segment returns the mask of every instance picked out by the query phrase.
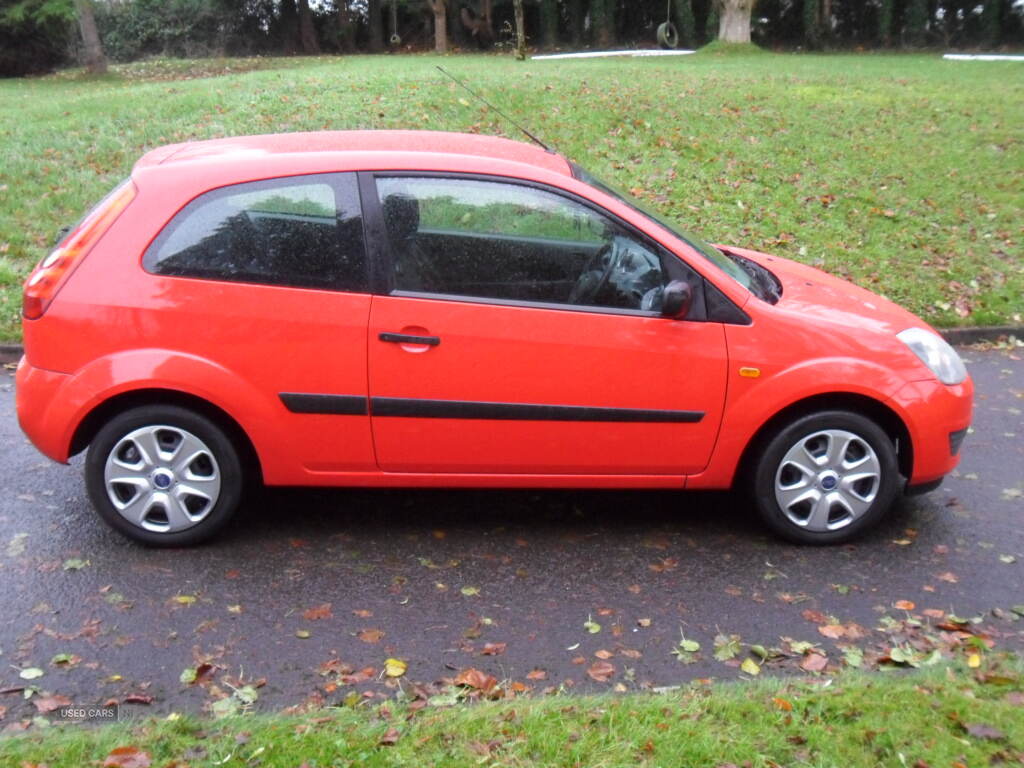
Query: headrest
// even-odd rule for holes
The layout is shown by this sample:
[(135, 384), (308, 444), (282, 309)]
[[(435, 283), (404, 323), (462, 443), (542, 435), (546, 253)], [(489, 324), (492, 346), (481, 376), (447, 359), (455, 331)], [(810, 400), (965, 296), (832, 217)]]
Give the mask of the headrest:
[(419, 227), (419, 204), (417, 198), (404, 194), (399, 193), (388, 195), (383, 202), (383, 212), (387, 228), (392, 237), (398, 240), (403, 240), (415, 234)]

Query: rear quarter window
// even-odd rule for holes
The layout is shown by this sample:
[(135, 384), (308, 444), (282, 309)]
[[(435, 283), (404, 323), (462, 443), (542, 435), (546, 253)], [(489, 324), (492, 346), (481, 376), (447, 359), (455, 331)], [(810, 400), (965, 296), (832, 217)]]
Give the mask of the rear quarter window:
[(283, 178), (234, 185), (210, 191), (192, 201), (174, 217), (144, 254), (143, 267), (153, 274), (299, 287), (364, 292), (368, 284), (361, 211), (355, 174), (344, 173)]

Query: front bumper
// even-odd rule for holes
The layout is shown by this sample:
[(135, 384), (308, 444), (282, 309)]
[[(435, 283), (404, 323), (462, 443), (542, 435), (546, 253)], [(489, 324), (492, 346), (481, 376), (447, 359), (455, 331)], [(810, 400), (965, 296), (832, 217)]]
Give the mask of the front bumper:
[(907, 483), (911, 489), (932, 484), (953, 470), (960, 461), (960, 445), (970, 425), (973, 406), (973, 383), (969, 376), (960, 385), (948, 386), (936, 380), (910, 382), (905, 385), (891, 398), (890, 403), (900, 414), (909, 432), (912, 451), (912, 471)]

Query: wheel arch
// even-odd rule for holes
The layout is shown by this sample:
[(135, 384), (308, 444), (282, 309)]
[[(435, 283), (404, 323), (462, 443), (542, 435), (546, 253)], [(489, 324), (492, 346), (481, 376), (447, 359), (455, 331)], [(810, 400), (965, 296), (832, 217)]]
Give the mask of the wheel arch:
[(162, 388), (143, 388), (118, 393), (101, 402), (88, 412), (75, 429), (69, 447), (69, 456), (74, 456), (87, 448), (103, 425), (118, 413), (141, 406), (174, 405), (191, 410), (209, 419), (222, 429), (238, 450), (247, 469), (251, 472), (254, 479), (262, 482), (262, 465), (254, 445), (248, 434), (234, 418), (220, 407), (198, 396), (178, 390)]
[(804, 416), (827, 410), (846, 410), (860, 415), (873, 421), (889, 436), (895, 446), (899, 471), (906, 478), (911, 478), (913, 466), (913, 445), (908, 428), (900, 416), (892, 409), (877, 399), (865, 395), (848, 392), (834, 392), (809, 396), (788, 405), (777, 412), (761, 425), (748, 442), (744, 449), (733, 480), (734, 486), (749, 477), (758, 456), (765, 446), (777, 432), (788, 424)]

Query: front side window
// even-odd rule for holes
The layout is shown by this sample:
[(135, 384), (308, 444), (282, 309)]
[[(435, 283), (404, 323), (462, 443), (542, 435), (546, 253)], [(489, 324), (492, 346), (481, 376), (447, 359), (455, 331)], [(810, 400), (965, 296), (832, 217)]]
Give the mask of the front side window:
[(191, 202), (174, 218), (144, 255), (144, 268), (157, 274), (349, 291), (367, 291), (367, 283), (362, 221), (355, 174), (327, 174), (244, 183), (212, 191)]
[(395, 290), (480, 298), (637, 310), (659, 311), (665, 279), (660, 255), (612, 219), (566, 197), (525, 185), (468, 179), (407, 177), (378, 177), (376, 183), (393, 256), (391, 281)]

